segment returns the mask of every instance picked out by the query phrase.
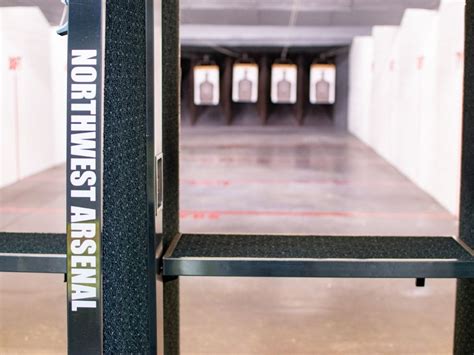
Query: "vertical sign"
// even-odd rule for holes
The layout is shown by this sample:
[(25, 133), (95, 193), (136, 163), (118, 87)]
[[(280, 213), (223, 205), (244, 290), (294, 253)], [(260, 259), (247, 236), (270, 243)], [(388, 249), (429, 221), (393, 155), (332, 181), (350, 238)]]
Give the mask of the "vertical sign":
[(297, 66), (294, 64), (273, 64), (271, 73), (272, 77), (271, 82), (271, 99), (272, 103), (277, 104), (292, 104), (296, 103), (297, 99)]
[(68, 354), (102, 354), (102, 286), (101, 263), (101, 226), (102, 204), (101, 184), (102, 158), (102, 125), (103, 119), (102, 98), (103, 94), (102, 77), (103, 20), (102, 13), (104, 9), (103, 0), (71, 0), (69, 5), (68, 58), (68, 73), (67, 102), (68, 106), (67, 143), (67, 263), (68, 329)]
[(194, 105), (213, 106), (218, 106), (220, 98), (219, 95), (220, 91), (219, 80), (219, 67), (216, 65), (198, 65), (194, 67)]
[(310, 102), (313, 104), (335, 104), (336, 70), (336, 66), (332, 64), (312, 64), (310, 72)]
[(258, 99), (258, 87), (259, 69), (257, 64), (253, 63), (238, 63), (233, 66), (233, 77), (232, 98), (233, 102), (240, 103), (256, 103)]

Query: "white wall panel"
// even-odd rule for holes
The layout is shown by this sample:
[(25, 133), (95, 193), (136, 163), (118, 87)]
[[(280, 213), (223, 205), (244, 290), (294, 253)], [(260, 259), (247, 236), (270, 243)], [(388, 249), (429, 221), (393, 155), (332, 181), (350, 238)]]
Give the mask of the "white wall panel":
[(1, 137), (2, 153), (0, 162), (1, 164), (1, 178), (0, 182), (2, 186), (15, 182), (18, 178), (19, 163), (16, 159), (19, 152), (18, 141), (18, 130), (19, 122), (15, 110), (16, 105), (15, 101), (16, 97), (15, 81), (18, 81), (18, 76), (10, 70), (10, 58), (19, 55), (10, 49), (7, 42), (7, 29), (8, 23), (6, 18), (4, 9), (0, 9), (0, 53), (1, 57), (0, 64), (0, 87), (1, 103), (0, 107), (1, 129), (0, 133)]
[(458, 212), (460, 187), (460, 169), (462, 118), (464, 49), (464, 1), (455, 0), (441, 4), (439, 17), (438, 58), (438, 66), (437, 70), (438, 84), (437, 108), (438, 112), (436, 163), (435, 171), (437, 178), (432, 188), (436, 193), (436, 198), (442, 202), (450, 211)]
[(351, 47), (349, 60), (350, 64), (349, 73), (349, 110), (348, 125), (351, 132), (364, 142), (368, 143), (370, 123), (370, 116), (372, 84), (373, 62), (373, 38), (369, 36), (363, 37), (356, 37), (353, 42)]
[(398, 31), (398, 27), (378, 26), (373, 29), (374, 46), (373, 51), (374, 55), (373, 60), (373, 80), (371, 88), (372, 92), (368, 143), (380, 154), (386, 157), (388, 144), (387, 139), (386, 128), (390, 114), (390, 109), (393, 105), (393, 100), (395, 100), (393, 93), (393, 81), (388, 78), (393, 76), (392, 69), (392, 56), (393, 44), (396, 38)]
[[(458, 214), (459, 195), (462, 106), (463, 51), (464, 35), (464, 5), (462, 1), (451, 1), (442, 3), (439, 11), (420, 10), (410, 9), (406, 11), (400, 27), (374, 27), (372, 37), (373, 47), (362, 45), (362, 39), (357, 38), (353, 41), (351, 53), (351, 79), (349, 129), (399, 170), (431, 195), (454, 214)], [(365, 74), (370, 56), (373, 62), (372, 83), (366, 85), (359, 82)], [(369, 118), (365, 117), (360, 108), (369, 104)]]
[(398, 64), (398, 75), (400, 79), (398, 89), (398, 123), (396, 127), (397, 138), (396, 145), (399, 152), (397, 162), (400, 169), (414, 181), (420, 183), (419, 179), (421, 166), (424, 160), (420, 158), (422, 132), (424, 128), (424, 135), (432, 136), (433, 132), (429, 130), (429, 125), (422, 126), (426, 120), (433, 121), (437, 118), (434, 108), (435, 86), (435, 67), (433, 63), (435, 59), (434, 47), (436, 32), (436, 13), (428, 10), (407, 10), (402, 22), (399, 33)]
[(54, 28), (50, 32), (51, 42), (51, 71), (52, 79), (51, 83), (52, 87), (52, 106), (54, 122), (53, 126), (55, 131), (51, 132), (54, 136), (53, 140), (54, 144), (54, 155), (51, 163), (55, 165), (64, 163), (66, 159), (67, 115), (67, 36), (59, 36)]
[[(1, 27), (0, 34), (2, 38), (1, 76), (5, 79), (0, 82), (3, 102), (1, 107), (3, 144), (2, 165), (2, 186), (36, 173), (54, 165), (54, 136), (55, 126), (52, 94), (51, 51), (50, 44), (51, 28), (39, 9), (30, 7), (7, 8), (0, 8)], [(9, 70), (9, 60), (14, 57), (19, 57), (21, 61), (17, 70)]]
[[(14, 181), (16, 177), (13, 171), (7, 168), (14, 163), (14, 159), (11, 163), (13, 154), (12, 149), (15, 143), (11, 141), (13, 137), (11, 135), (13, 128), (11, 127), (12, 123), (10, 117), (6, 115), (5, 105), (7, 92), (5, 87), (1, 83), (4, 83), (6, 74), (5, 70), (8, 66), (8, 57), (4, 54), (3, 41), (3, 36), (0, 35), (0, 187), (8, 184)], [(0, 34), (3, 26), (3, 18), (0, 14)]]

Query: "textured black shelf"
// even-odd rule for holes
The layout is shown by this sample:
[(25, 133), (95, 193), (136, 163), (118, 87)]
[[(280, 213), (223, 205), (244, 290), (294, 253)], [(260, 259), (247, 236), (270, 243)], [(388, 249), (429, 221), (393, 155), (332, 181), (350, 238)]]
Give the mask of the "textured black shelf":
[(311, 277), (380, 277), (395, 278), (399, 277), (430, 278), (474, 278), (474, 258), (470, 251), (452, 237), (392, 237), (282, 236), (206, 235), (188, 235), (184, 234), (164, 258), (163, 271), (165, 276), (226, 276)]
[(0, 233), (0, 272), (28, 272), (51, 273), (66, 273), (66, 234), (60, 234), (22, 233)]

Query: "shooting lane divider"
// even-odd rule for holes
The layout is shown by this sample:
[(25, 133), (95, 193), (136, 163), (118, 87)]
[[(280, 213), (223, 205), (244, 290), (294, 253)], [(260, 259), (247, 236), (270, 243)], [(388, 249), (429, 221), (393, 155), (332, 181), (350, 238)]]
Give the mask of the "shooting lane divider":
[(258, 88), (259, 92), (257, 105), (261, 123), (262, 125), (266, 125), (268, 120), (269, 106), (269, 95), (270, 89), (269, 85), (270, 77), (269, 58), (266, 54), (260, 58), (259, 83)]
[(306, 67), (305, 58), (301, 53), (297, 59), (297, 101), (295, 107), (295, 113), (296, 123), (300, 126), (302, 126), (304, 122), (305, 112), (305, 108), (307, 100), (308, 95), (307, 88), (307, 72)]
[(231, 96), (232, 96), (232, 78), (234, 62), (234, 58), (230, 56), (226, 56), (224, 63), (224, 69), (223, 74), (221, 78), (221, 104), (225, 119), (226, 125), (231, 125), (233, 121), (233, 104)]

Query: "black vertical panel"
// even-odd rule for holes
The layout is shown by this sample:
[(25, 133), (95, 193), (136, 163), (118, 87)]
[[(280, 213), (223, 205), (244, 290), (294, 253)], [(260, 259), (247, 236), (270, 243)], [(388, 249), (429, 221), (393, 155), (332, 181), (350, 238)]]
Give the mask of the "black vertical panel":
[(297, 62), (298, 69), (297, 74), (297, 101), (295, 107), (295, 114), (298, 125), (303, 125), (304, 121), (305, 110), (305, 106), (308, 100), (308, 96), (306, 94), (306, 86), (307, 88), (306, 78), (308, 74), (306, 70), (305, 60), (304, 56), (300, 54), (298, 57)]
[(269, 102), (270, 84), (271, 76), (270, 78), (269, 60), (268, 56), (264, 55), (260, 60), (259, 83), (259, 92), (257, 105), (260, 118), (262, 125), (266, 125), (268, 118)]
[(147, 47), (147, 27), (153, 19), (146, 16), (152, 16), (152, 0), (106, 0), (104, 124), (103, 171), (103, 274), (104, 294), (103, 298), (104, 352), (108, 354), (156, 354), (156, 277), (154, 241), (153, 162), (153, 110), (151, 106), (153, 76), (146, 75), (152, 73), (152, 58), (146, 56), (154, 51)]
[(466, 24), (465, 57), (464, 90), (463, 134), (462, 157), (462, 171), (460, 225), (460, 237), (472, 248), (474, 248), (474, 146), (473, 142), (474, 132), (474, 45), (474, 22), (472, 18), (474, 15), (474, 5), (469, 0), (466, 5)]
[[(171, 241), (178, 236), (179, 232), (179, 136), (180, 114), (179, 106), (180, 102), (180, 63), (179, 22), (179, 0), (164, 0), (162, 4), (162, 61), (163, 65), (162, 72), (162, 100), (163, 150), (164, 184), (163, 207), (163, 247), (165, 251), (169, 248)], [(166, 355), (178, 355), (180, 351), (179, 298), (179, 279), (166, 277), (163, 280), (164, 350)]]
[[(473, 142), (474, 132), (474, 23), (473, 19), (474, 15), (474, 5), (472, 1), (466, 1), (466, 12), (465, 57), (464, 92), (464, 107), (463, 120), (462, 153), (461, 192), (460, 227), (460, 238), (473, 249), (474, 247), (474, 146)], [(456, 304), (456, 314), (454, 348), (455, 355), (474, 354), (474, 280), (470, 279), (458, 280)]]
[(458, 281), (456, 300), (455, 336), (454, 337), (454, 354), (459, 355), (474, 354), (474, 280), (470, 279), (463, 279)]
[(221, 84), (221, 102), (223, 106), (223, 109), (226, 122), (227, 125), (231, 125), (233, 120), (233, 114), (232, 91), (232, 85), (233, 85), (232, 81), (233, 61), (232, 57), (226, 57), (224, 65), (224, 73)]
[(180, 110), (180, 81), (181, 77), (180, 68), (179, 20), (179, 0), (167, 0), (162, 2), (162, 80), (163, 84), (162, 93), (163, 106), (162, 111), (163, 139), (163, 157), (164, 179), (163, 212), (163, 226), (164, 250), (167, 249), (171, 241), (179, 232), (179, 142)]

